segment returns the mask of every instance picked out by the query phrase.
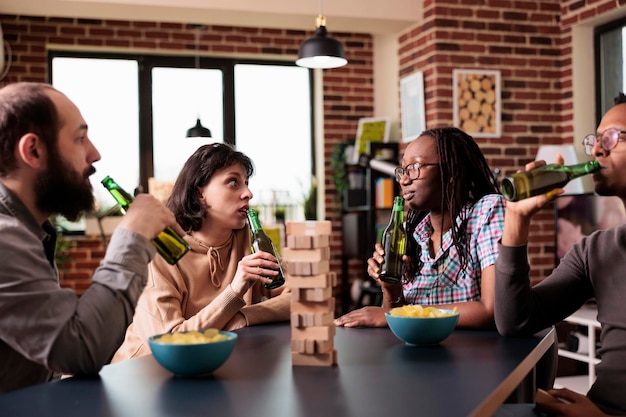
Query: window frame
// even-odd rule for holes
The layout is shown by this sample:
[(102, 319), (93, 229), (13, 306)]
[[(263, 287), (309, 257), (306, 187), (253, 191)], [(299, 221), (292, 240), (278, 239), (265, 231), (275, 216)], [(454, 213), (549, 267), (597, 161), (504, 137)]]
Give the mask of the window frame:
[[(613, 103), (613, 99), (617, 91), (605, 91), (604, 82), (605, 77), (602, 56), (602, 39), (607, 33), (619, 28), (626, 28), (626, 17), (623, 17), (594, 28), (594, 44), (595, 98), (595, 125), (598, 125), (604, 114)], [(625, 75), (623, 68), (620, 68), (622, 77), (621, 78), (619, 91), (623, 91), (624, 79)], [(623, 62), (625, 58), (620, 50)]]
[[(144, 190), (148, 190), (148, 180), (154, 172), (152, 99), (152, 69), (158, 67), (183, 68), (196, 68), (196, 56), (146, 54), (142, 53), (124, 53), (54, 50), (48, 50), (48, 79), (51, 84), (53, 80), (52, 62), (55, 57), (72, 58), (117, 59), (136, 60), (138, 64), (139, 130), (139, 181)], [(277, 60), (212, 57), (201, 56), (198, 60), (198, 67), (204, 69), (217, 69), (223, 72), (223, 118), (224, 142), (229, 144), (236, 145), (235, 83), (234, 72), (235, 66), (240, 64), (286, 66), (296, 66), (293, 62)], [(312, 176), (315, 176), (316, 159), (315, 146), (314, 100), (315, 80), (313, 71), (309, 69), (311, 135), (310, 144)]]

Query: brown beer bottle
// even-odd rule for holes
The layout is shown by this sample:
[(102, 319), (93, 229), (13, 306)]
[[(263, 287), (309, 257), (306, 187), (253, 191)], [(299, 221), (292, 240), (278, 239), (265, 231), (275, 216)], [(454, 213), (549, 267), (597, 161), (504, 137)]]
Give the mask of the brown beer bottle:
[[(190, 248), (186, 241), (171, 228), (167, 227), (164, 231), (160, 232), (152, 241), (158, 252), (169, 264), (175, 264), (182, 256), (188, 252)], [(101, 182), (103, 185), (111, 194), (124, 213), (128, 208), (134, 199), (131, 195), (118, 185), (110, 176), (106, 176)]]
[(268, 284), (264, 284), (265, 288), (272, 289), (278, 288), (284, 284), (285, 280), (281, 265), (280, 264), (280, 258), (272, 241), (264, 231), (259, 221), (257, 212), (250, 208), (247, 212), (247, 219), (249, 224), (251, 240), (251, 249), (253, 253), (261, 251), (267, 252), (273, 255), (278, 261), (278, 275), (274, 277), (270, 277), (273, 281)]
[(501, 183), (501, 188), (503, 196), (510, 201), (517, 201), (545, 193), (557, 188), (561, 188), (566, 185), (569, 181), (585, 175), (594, 173), (600, 170), (600, 164), (595, 160), (579, 164), (567, 166), (559, 164), (550, 164), (528, 171), (516, 173), (503, 179)]
[(384, 259), (379, 276), (380, 280), (390, 283), (399, 283), (402, 278), (404, 265), (402, 259), (405, 251), (407, 236), (404, 226), (404, 199), (400, 196), (395, 196), (394, 202), (390, 221), (384, 232), (382, 240), (382, 245), (384, 249)]

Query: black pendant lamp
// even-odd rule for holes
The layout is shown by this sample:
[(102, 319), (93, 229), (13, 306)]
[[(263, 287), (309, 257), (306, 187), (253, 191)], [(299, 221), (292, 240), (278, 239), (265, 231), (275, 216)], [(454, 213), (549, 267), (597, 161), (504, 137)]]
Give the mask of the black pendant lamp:
[(306, 40), (301, 44), (296, 65), (309, 68), (334, 68), (346, 65), (348, 61), (345, 57), (343, 45), (337, 40), (328, 36), (326, 28), (326, 19), (322, 12), (322, 1), (320, 0), (320, 13), (316, 20), (316, 30), (314, 36)]
[(210, 138), (212, 137), (211, 131), (207, 128), (202, 125), (200, 119), (201, 118), (197, 118), (197, 122), (196, 125), (191, 128), (187, 130), (186, 135), (187, 138), (199, 137), (203, 137)]
[[(211, 138), (212, 136), (211, 131), (207, 128), (202, 125), (198, 115), (196, 125), (187, 130), (186, 135), (187, 138), (202, 137)], [(207, 26), (203, 25), (196, 25), (195, 28), (197, 29), (196, 38), (196, 50), (195, 65), (195, 69), (199, 69), (199, 42), (200, 30), (202, 30)]]

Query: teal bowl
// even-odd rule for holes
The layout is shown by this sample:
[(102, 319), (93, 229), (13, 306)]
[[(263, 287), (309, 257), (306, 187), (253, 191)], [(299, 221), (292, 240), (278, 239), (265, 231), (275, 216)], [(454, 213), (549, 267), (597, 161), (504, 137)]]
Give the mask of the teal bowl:
[[(386, 321), (394, 335), (409, 345), (432, 345), (440, 343), (448, 337), (455, 328), (460, 314), (457, 312), (451, 316), (437, 317), (413, 317), (395, 316), (385, 312)], [(446, 313), (452, 313), (452, 310), (440, 309)]]
[(152, 336), (148, 340), (149, 346), (156, 361), (163, 367), (177, 376), (190, 377), (204, 376), (212, 373), (225, 363), (233, 351), (238, 336), (236, 333), (225, 331), (219, 331), (219, 333), (227, 336), (227, 339), (213, 342), (197, 343), (178, 343), (160, 342), (159, 339), (164, 334)]

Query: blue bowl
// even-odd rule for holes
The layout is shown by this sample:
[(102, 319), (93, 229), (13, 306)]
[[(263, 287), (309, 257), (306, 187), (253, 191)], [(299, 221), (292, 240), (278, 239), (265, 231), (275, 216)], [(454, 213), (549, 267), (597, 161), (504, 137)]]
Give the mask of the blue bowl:
[[(455, 328), (460, 314), (457, 312), (451, 316), (437, 317), (413, 317), (397, 316), (385, 313), (386, 320), (392, 332), (400, 339), (409, 345), (431, 345), (440, 343), (448, 337)], [(441, 309), (442, 312), (452, 314), (452, 310)]]
[(223, 365), (232, 353), (238, 336), (236, 333), (225, 331), (219, 331), (219, 333), (227, 336), (227, 339), (219, 341), (202, 343), (179, 343), (159, 342), (159, 338), (164, 334), (151, 336), (148, 340), (152, 353), (157, 362), (166, 369), (176, 375), (185, 377), (209, 375)]

